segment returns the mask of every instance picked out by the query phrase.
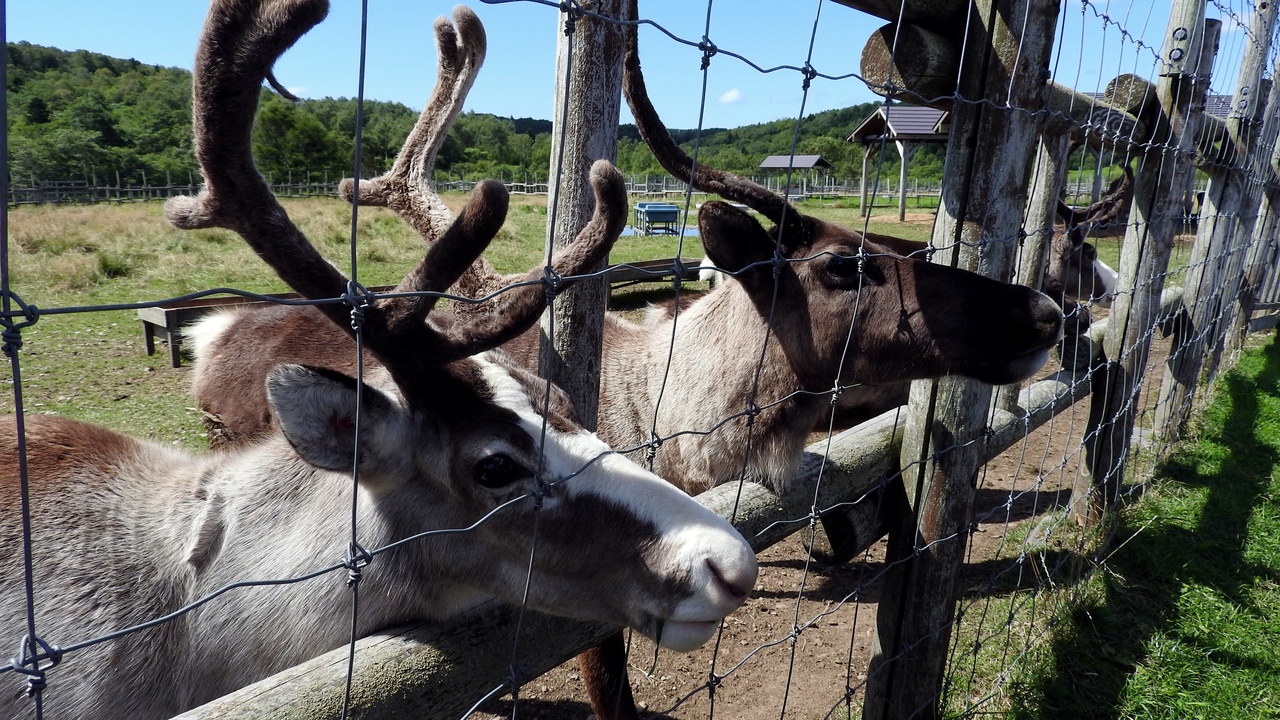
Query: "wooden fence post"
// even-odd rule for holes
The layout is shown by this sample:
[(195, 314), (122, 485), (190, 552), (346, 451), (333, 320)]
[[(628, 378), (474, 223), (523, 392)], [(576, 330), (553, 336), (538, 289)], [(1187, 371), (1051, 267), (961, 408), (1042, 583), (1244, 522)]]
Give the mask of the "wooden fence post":
[[(1176, 231), (1181, 221), (1181, 192), (1192, 165), (1200, 115), (1198, 106), (1193, 112), (1193, 96), (1199, 95), (1202, 107), (1209, 71), (1201, 45), (1208, 24), (1215, 38), (1219, 22), (1204, 22), (1204, 0), (1174, 0), (1160, 58), (1163, 66), (1153, 99), (1142, 87), (1137, 104), (1151, 106), (1158, 99), (1159, 109), (1152, 108), (1147, 121), (1153, 132), (1135, 174), (1134, 201), (1122, 248), (1117, 291), (1111, 311), (1104, 347), (1107, 359), (1096, 371), (1091, 383), (1096, 397), (1086, 437), (1087, 478), (1081, 478), (1073, 492), (1072, 507), (1078, 521), (1093, 523), (1117, 497), (1136, 420), (1136, 406), (1149, 355), (1151, 331), (1161, 316), (1160, 298)], [(1209, 43), (1210, 58), (1217, 40)]]
[[(595, 203), (587, 173), (597, 159), (615, 161), (621, 100), (623, 38), (621, 25), (587, 15), (575, 15), (578, 9), (562, 10), (559, 16), (562, 32), (557, 43), (555, 121), (553, 126), (548, 208), (547, 250), (549, 254), (571, 243), (590, 218)], [(541, 375), (560, 386), (568, 395), (585, 427), (593, 430), (597, 426), (604, 317), (608, 292), (607, 278), (601, 277), (580, 282), (556, 298), (542, 318)], [(623, 698), (624, 706), (632, 703), (625, 664), (616, 678), (612, 673), (591, 690), (605, 693), (605, 697), (592, 698), (601, 707), (608, 697)], [(583, 660), (606, 670), (614, 667), (603, 658), (625, 653), (621, 633), (608, 636), (604, 646), (594, 646), (584, 653)], [(581, 9), (616, 19), (624, 17), (622, 0), (592, 0), (581, 4)], [(590, 271), (603, 270), (608, 258)]]
[[(548, 248), (553, 251), (570, 244), (591, 217), (594, 202), (587, 171), (596, 159), (615, 160), (621, 99), (621, 29), (618, 25), (585, 15), (572, 21), (563, 11), (560, 16), (562, 32), (557, 48), (555, 123), (553, 127), (549, 193)], [(590, 428), (596, 427), (602, 330), (608, 286), (604, 278), (583, 281), (555, 297), (554, 309), (543, 317), (543, 374), (568, 392), (583, 423)], [(620, 0), (598, 0), (582, 5), (586, 9), (606, 16), (620, 17)], [(554, 352), (547, 353), (548, 339)]]
[[(890, 531), (885, 587), (877, 614), (877, 632), (862, 715), (867, 720), (937, 716), (942, 691), (956, 595), (956, 585), (971, 520), (973, 492), (992, 391), (991, 386), (957, 377), (913, 384), (901, 461), (905, 469), (903, 479), (914, 513), (903, 513), (900, 525)], [(1058, 2), (975, 1), (959, 67), (959, 97), (954, 99), (941, 200), (932, 242), (941, 249), (934, 260), (1008, 280), (1011, 276), (1037, 132), (1033, 113), (1044, 107), (1044, 79), (1032, 69), (1047, 66), (1059, 6)]]
[[(1268, 285), (1268, 275), (1275, 275), (1274, 267), (1277, 247), (1280, 243), (1280, 185), (1277, 181), (1277, 170), (1271, 167), (1271, 157), (1280, 158), (1280, 83), (1273, 81), (1269, 90), (1267, 102), (1262, 114), (1263, 122), (1259, 135), (1260, 141), (1249, 159), (1249, 173), (1251, 181), (1259, 185), (1259, 205), (1251, 235), (1248, 256), (1245, 263), (1239, 297), (1239, 307), (1229, 340), (1233, 348), (1238, 346), (1250, 329), (1251, 317), (1258, 302), (1270, 298), (1264, 295)], [(1280, 56), (1271, 76), (1280, 79)]]
[(1216, 330), (1222, 329), (1221, 314), (1226, 308), (1225, 286), (1236, 277), (1254, 223), (1244, 220), (1256, 212), (1259, 197), (1246, 176), (1245, 170), (1257, 140), (1252, 123), (1260, 108), (1260, 87), (1276, 17), (1275, 3), (1265, 3), (1253, 13), (1234, 94), (1235, 99), (1225, 130), (1236, 153), (1220, 162), (1205, 163), (1204, 169), (1210, 177), (1200, 221), (1184, 279), (1185, 326), (1180, 328), (1183, 344), (1170, 355), (1157, 403), (1155, 426), (1174, 436), (1180, 433), (1190, 413), (1206, 352), (1217, 344)]

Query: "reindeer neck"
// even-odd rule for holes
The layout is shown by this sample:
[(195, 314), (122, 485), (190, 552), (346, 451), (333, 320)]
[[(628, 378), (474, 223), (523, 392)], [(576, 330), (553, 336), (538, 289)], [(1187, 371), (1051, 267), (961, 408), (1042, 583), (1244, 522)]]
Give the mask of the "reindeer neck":
[[(800, 378), (764, 319), (736, 283), (729, 283), (708, 294), (674, 318), (641, 327), (612, 317), (606, 324), (602, 395), (609, 407), (601, 413), (600, 436), (616, 448), (627, 449), (648, 443), (657, 408), (657, 435), (664, 438), (654, 457), (654, 472), (691, 493), (743, 476), (777, 486), (793, 475), (808, 432), (828, 405), (826, 396), (793, 393), (802, 388)], [(630, 456), (643, 464), (644, 450)], [(672, 362), (663, 380), (669, 353)]]

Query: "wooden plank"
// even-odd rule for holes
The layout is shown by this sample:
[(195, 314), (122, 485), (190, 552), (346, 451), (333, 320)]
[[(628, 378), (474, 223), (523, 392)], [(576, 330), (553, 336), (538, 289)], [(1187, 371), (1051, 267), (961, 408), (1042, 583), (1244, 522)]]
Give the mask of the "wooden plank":
[[(137, 316), (143, 325), (144, 337), (147, 356), (155, 353), (155, 339), (159, 338), (168, 341), (171, 366), (177, 369), (181, 364), (182, 328), (217, 310), (268, 304), (270, 301), (242, 296), (221, 296), (191, 299), (137, 310)], [(262, 296), (282, 300), (301, 299), (297, 293), (267, 293)], [(386, 292), (394, 287), (389, 285), (367, 288), (374, 292)]]
[(681, 259), (683, 272), (677, 272), (675, 266), (675, 258), (665, 258), (614, 265), (607, 270), (610, 284), (632, 284), (642, 282), (658, 282), (667, 280), (680, 275), (682, 280), (695, 281), (699, 279), (700, 259), (686, 258)]

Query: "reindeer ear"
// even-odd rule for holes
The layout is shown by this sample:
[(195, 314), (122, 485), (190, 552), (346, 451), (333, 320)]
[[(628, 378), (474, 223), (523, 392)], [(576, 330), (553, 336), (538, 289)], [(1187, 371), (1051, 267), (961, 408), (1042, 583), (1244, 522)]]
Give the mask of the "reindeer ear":
[(761, 224), (747, 213), (722, 202), (712, 201), (704, 204), (699, 211), (699, 230), (705, 252), (718, 269), (734, 274), (745, 283), (756, 275), (771, 276), (773, 270), (767, 264), (744, 272), (743, 270), (754, 263), (767, 263), (773, 259), (775, 241)]
[[(1063, 201), (1059, 199), (1056, 212), (1059, 218), (1067, 227), (1068, 231), (1086, 222), (1087, 214), (1083, 211), (1074, 209), (1069, 206)], [(1083, 235), (1078, 233), (1070, 233), (1073, 245), (1083, 241)]]
[[(323, 469), (348, 473), (353, 469), (358, 380), (334, 371), (285, 363), (273, 369), (266, 381), (268, 400), (286, 438), (304, 461)], [(392, 464), (409, 433), (407, 413), (383, 393), (365, 384), (361, 393), (360, 422), (360, 482), (365, 485), (375, 484), (384, 485), (389, 478), (402, 476)]]

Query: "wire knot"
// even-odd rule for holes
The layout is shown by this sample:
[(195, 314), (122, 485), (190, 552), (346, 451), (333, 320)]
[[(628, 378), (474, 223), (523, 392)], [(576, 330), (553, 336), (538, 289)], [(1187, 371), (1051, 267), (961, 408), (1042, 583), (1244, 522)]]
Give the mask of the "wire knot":
[(38, 637), (27, 635), (22, 639), (18, 654), (11, 659), (10, 666), (12, 670), (27, 677), (27, 696), (33, 697), (42, 693), (46, 686), (45, 672), (59, 664), (64, 656), (61, 648), (47, 643)]
[(18, 296), (10, 290), (5, 290), (2, 296), (17, 306), (23, 319), (16, 323), (13, 315), (6, 315), (0, 318), (0, 327), (4, 327), (0, 334), (0, 340), (4, 341), (0, 348), (6, 356), (12, 358), (17, 351), (22, 348), (21, 330), (36, 323), (39, 318), (38, 308), (34, 305), (28, 305)]
[(700, 69), (704, 71), (708, 69), (712, 58), (718, 53), (718, 48), (707, 36), (703, 36), (702, 40), (698, 45), (699, 50), (703, 52)]
[(375, 299), (374, 293), (370, 291), (354, 280), (349, 280), (346, 291), (342, 297), (344, 303), (350, 307), (351, 323), (351, 328), (357, 331), (362, 328), (365, 318), (365, 310), (372, 304)]
[(663, 443), (663, 439), (651, 430), (649, 439), (646, 445), (645, 454), (648, 467), (652, 470), (653, 464), (657, 453)]
[(560, 11), (565, 14), (564, 34), (569, 37), (575, 32), (577, 22), (585, 15), (585, 11), (575, 2), (571, 1), (561, 2), (559, 6)]
[(544, 268), (544, 272), (542, 280), (544, 287), (544, 293), (547, 304), (551, 304), (565, 285), (564, 277), (549, 265)]
[(362, 579), (362, 569), (371, 564), (373, 557), (371, 553), (364, 548), (357, 542), (353, 540), (349, 545), (347, 556), (342, 565), (348, 569), (347, 587), (356, 587)]
[(786, 264), (787, 260), (786, 258), (779, 249), (775, 248), (772, 261), (772, 268), (773, 278), (775, 281), (780, 278), (782, 269)]
[(718, 675), (713, 671), (709, 673), (709, 674), (706, 686), (712, 692), (722, 684), (723, 677)]
[(806, 91), (809, 90), (812, 80), (818, 75), (816, 70), (807, 60), (802, 70), (803, 81), (802, 84), (802, 89)]

